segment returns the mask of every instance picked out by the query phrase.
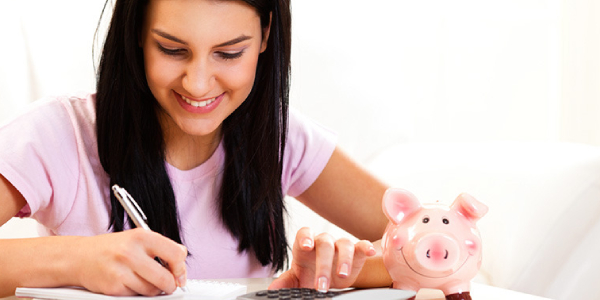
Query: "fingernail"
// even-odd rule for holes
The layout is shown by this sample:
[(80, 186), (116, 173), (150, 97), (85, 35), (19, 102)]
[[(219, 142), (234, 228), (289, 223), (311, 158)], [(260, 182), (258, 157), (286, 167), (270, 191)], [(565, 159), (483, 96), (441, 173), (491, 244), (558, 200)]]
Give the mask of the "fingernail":
[(179, 286), (181, 287), (185, 287), (187, 279), (186, 278), (186, 274), (182, 275), (177, 279), (177, 281)]
[(311, 248), (313, 244), (312, 245), (312, 240), (308, 238), (307, 238), (303, 240), (302, 246), (305, 248)]
[(326, 277), (320, 277), (318, 280), (317, 284), (318, 286), (318, 291), (323, 292), (327, 292), (328, 288), (328, 284), (327, 279)]
[(349, 273), (349, 265), (345, 263), (343, 263), (340, 267), (339, 273), (338, 274), (343, 277), (347, 277)]
[(376, 254), (376, 252), (375, 248), (371, 246), (369, 249), (367, 254), (371, 256)]

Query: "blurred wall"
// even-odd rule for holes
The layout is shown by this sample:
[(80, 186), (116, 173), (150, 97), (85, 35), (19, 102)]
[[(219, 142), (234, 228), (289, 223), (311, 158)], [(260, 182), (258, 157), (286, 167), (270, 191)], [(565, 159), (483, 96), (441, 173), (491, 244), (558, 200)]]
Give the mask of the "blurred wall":
[[(600, 145), (600, 58), (600, 4), (593, 0), (508, 0), (486, 1), (464, 0), (453, 1), (435, 0), (424, 1), (390, 0), (359, 1), (355, 0), (298, 0), (292, 2), (293, 22), (293, 39), (291, 104), (339, 133), (341, 145), (361, 161), (365, 161), (382, 148), (397, 142), (426, 141), (529, 140), (570, 141)], [(104, 0), (22, 0), (0, 2), (0, 27), (4, 46), (0, 48), (0, 121), (9, 117), (26, 104), (43, 96), (94, 89), (94, 60), (91, 55), (95, 32)], [(106, 20), (99, 31), (104, 32)]]
[(564, 1), (554, 0), (470, 1), (384, 1), (329, 1), (305, 0), (293, 2), (294, 37), (292, 103), (339, 132), (342, 144), (360, 159), (367, 159), (383, 147), (396, 142), (517, 140), (570, 141), (600, 145), (600, 94), (599, 83), (600, 11), (597, 1), (587, 0)]
[[(291, 105), (339, 133), (339, 144), (362, 163), (378, 163), (373, 158), (396, 145), (436, 142), (524, 141), (545, 142), (567, 141), (600, 146), (600, 3), (596, 0), (376, 0), (368, 1), (346, 0), (292, 0), (293, 36)], [(94, 90), (94, 68), (93, 45), (101, 41), (108, 17), (101, 23), (99, 40), (94, 37), (104, 0), (32, 0), (0, 1), (0, 123), (13, 116), (28, 104), (44, 96)], [(312, 225), (317, 232), (332, 229), (304, 207), (293, 200), (288, 207), (295, 217), (291, 226)], [(35, 230), (27, 220), (14, 220), (0, 229), (0, 237), (35, 236)], [(415, 169), (423, 168), (429, 160), (422, 154)], [(432, 175), (438, 173), (442, 162), (430, 167)], [(493, 188), (479, 193), (497, 194)], [(411, 182), (403, 178), (404, 186)], [(432, 178), (428, 172), (423, 178)]]

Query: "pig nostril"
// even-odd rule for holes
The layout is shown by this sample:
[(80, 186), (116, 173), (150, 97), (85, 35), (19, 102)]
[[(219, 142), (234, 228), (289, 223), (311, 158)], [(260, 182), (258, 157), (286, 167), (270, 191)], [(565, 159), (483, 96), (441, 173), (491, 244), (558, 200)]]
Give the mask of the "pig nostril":
[[(428, 249), (426, 253), (426, 257), (429, 258), (431, 258), (430, 251), (432, 250)], [(445, 250), (445, 254), (444, 259), (448, 259), (449, 254), (448, 250)]]

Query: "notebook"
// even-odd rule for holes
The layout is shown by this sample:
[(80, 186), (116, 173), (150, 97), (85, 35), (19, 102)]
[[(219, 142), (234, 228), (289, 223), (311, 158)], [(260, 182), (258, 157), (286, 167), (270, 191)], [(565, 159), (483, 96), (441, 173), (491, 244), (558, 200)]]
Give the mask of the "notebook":
[(186, 292), (178, 288), (173, 294), (167, 295), (160, 295), (152, 297), (140, 296), (116, 297), (91, 292), (83, 288), (79, 287), (43, 288), (17, 288), (15, 296), (23, 298), (49, 299), (66, 300), (138, 300), (145, 299), (168, 300), (174, 299), (197, 300), (230, 300), (234, 299), (238, 296), (246, 293), (247, 287), (241, 284), (204, 280), (188, 280), (186, 284), (188, 291)]

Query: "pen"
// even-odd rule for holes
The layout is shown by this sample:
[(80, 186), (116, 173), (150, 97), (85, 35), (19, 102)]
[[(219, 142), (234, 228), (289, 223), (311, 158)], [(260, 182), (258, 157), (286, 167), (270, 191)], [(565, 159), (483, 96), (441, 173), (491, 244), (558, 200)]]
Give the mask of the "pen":
[[(129, 193), (123, 188), (122, 188), (116, 184), (111, 187), (115, 196), (119, 201), (125, 210), (127, 214), (138, 228), (142, 228), (146, 230), (151, 230), (147, 223), (147, 218), (137, 203)], [(167, 268), (167, 264), (162, 261), (158, 256), (154, 259), (164, 267)], [(188, 292), (187, 287), (180, 287), (184, 292)]]

